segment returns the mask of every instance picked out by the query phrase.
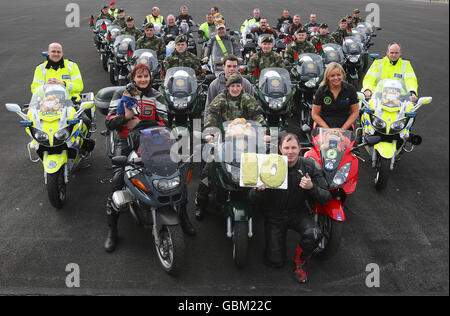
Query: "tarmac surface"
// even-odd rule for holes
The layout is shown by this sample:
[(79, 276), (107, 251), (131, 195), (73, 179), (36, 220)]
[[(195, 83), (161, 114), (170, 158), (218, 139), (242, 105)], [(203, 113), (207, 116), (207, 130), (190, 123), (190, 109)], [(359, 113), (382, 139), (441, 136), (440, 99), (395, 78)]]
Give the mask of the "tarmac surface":
[[(119, 225), (120, 243), (115, 253), (108, 254), (102, 249), (106, 231), (105, 203), (109, 188), (109, 162), (104, 149), (104, 139), (98, 132), (95, 136), (97, 143), (91, 160), (92, 166), (75, 174), (68, 183), (68, 199), (62, 210), (56, 210), (49, 204), (41, 163), (31, 164), (25, 147), (29, 139), (20, 125), (18, 116), (5, 110), (4, 103), (26, 104), (31, 99), (30, 86), (35, 68), (43, 59), (40, 54), (52, 42), (62, 42), (65, 55), (78, 63), (84, 80), (85, 90), (95, 92), (109, 84), (108, 74), (103, 71), (88, 25), (90, 14), (97, 15), (103, 1), (77, 1), (81, 11), (81, 27), (66, 28), (66, 4), (71, 1), (44, 0), (34, 1), (17, 0), (3, 3), (0, 15), (2, 34), (0, 50), (0, 74), (2, 81), (0, 100), (0, 173), (0, 294), (177, 295), (261, 295), (265, 296), (340, 295), (449, 295), (449, 237), (449, 152), (448, 147), (449, 127), (449, 38), (441, 35), (449, 28), (449, 4), (408, 1), (379, 1), (381, 28), (370, 52), (384, 55), (388, 43), (395, 40), (402, 44), (405, 58), (410, 59), (419, 81), (419, 95), (433, 97), (433, 102), (420, 110), (414, 129), (424, 140), (411, 154), (405, 154), (396, 166), (386, 190), (381, 193), (375, 191), (373, 181), (375, 174), (368, 162), (360, 164), (357, 190), (348, 202), (347, 220), (340, 249), (336, 256), (327, 261), (312, 259), (305, 265), (310, 281), (307, 285), (297, 285), (292, 278), (290, 263), (281, 269), (270, 269), (263, 264), (264, 234), (261, 214), (255, 217), (254, 238), (250, 241), (248, 265), (240, 271), (232, 263), (231, 242), (225, 235), (226, 221), (219, 214), (209, 212), (203, 222), (196, 222), (191, 212), (191, 218), (197, 230), (197, 237), (186, 237), (187, 257), (183, 273), (177, 278), (165, 274), (159, 267), (150, 232), (138, 227), (129, 215), (121, 216)], [(230, 28), (238, 29), (243, 20), (251, 16), (253, 7), (259, 7), (273, 25), (285, 7), (300, 15), (305, 24), (310, 12), (318, 12), (318, 20), (328, 22), (332, 32), (340, 18), (358, 6), (364, 17), (366, 1), (296, 1), (292, 0), (262, 1), (221, 0), (219, 8)], [(159, 5), (162, 14), (177, 13), (180, 6), (186, 3), (190, 13), (199, 25), (214, 2), (208, 1), (120, 1), (117, 5), (125, 7), (127, 14), (134, 16), (138, 27), (154, 5)], [(79, 288), (66, 288), (66, 267), (71, 262), (80, 266), (81, 283)], [(367, 287), (365, 281), (368, 274), (365, 266), (374, 262), (380, 267), (380, 287)], [(293, 232), (288, 234), (288, 259), (294, 256), (297, 237)], [(189, 186), (190, 198), (189, 209), (193, 208), (193, 197), (198, 181), (198, 172)], [(99, 131), (104, 128), (104, 116), (99, 114), (96, 121)]]

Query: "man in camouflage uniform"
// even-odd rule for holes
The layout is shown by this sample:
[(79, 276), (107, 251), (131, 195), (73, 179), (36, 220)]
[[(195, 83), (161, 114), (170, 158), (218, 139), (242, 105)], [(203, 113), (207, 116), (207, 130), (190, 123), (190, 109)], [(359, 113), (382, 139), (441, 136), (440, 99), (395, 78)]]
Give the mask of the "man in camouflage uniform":
[[(243, 92), (242, 76), (236, 73), (229, 77), (226, 83), (226, 90), (215, 97), (207, 110), (204, 127), (204, 132), (208, 134), (208, 128), (216, 127), (217, 128), (221, 126), (223, 122), (240, 118), (244, 118), (247, 120), (252, 120), (266, 127), (266, 123), (255, 98), (251, 95)], [(208, 202), (208, 196), (210, 189), (208, 183), (208, 173), (209, 165), (208, 162), (203, 170), (197, 191), (195, 204), (196, 204), (195, 216), (197, 220), (203, 219)], [(209, 142), (213, 141), (213, 135), (206, 135), (206, 141)]]
[(363, 18), (358, 15), (360, 15), (360, 11), (359, 9), (355, 9), (353, 12), (352, 21), (353, 27), (356, 27), (358, 23), (363, 22), (364, 22), (364, 20)]
[(125, 13), (123, 8), (119, 8), (121, 9), (118, 9), (118, 15), (116, 19), (114, 20), (112, 24), (115, 25), (120, 26), (122, 28), (126, 28)]
[(115, 17), (113, 15), (109, 14), (109, 10), (108, 6), (104, 5), (101, 10), (101, 12), (97, 17), (96, 21), (100, 20), (101, 19), (107, 19), (111, 21), (111, 22), (115, 20)]
[(163, 61), (166, 55), (166, 46), (164, 42), (161, 38), (154, 36), (155, 31), (153, 23), (149, 22), (144, 25), (144, 30), (145, 34), (137, 40), (136, 45), (136, 49), (150, 49), (154, 50), (157, 54), (158, 60)]
[(193, 69), (196, 73), (197, 79), (203, 79), (203, 74), (200, 61), (197, 56), (187, 51), (187, 39), (185, 35), (181, 34), (176, 37), (175, 42), (175, 51), (164, 59), (164, 70), (166, 71), (171, 68), (176, 67), (188, 67)]
[(286, 53), (285, 57), (292, 65), (297, 60), (299, 55), (305, 53), (317, 53), (316, 49), (311, 43), (307, 41), (307, 29), (302, 26), (295, 32), (296, 40), (289, 44), (286, 49)]
[(332, 35), (335, 40), (337, 44), (342, 45), (343, 41), (344, 38), (352, 35), (351, 31), (348, 31), (347, 26), (347, 22), (346, 18), (342, 18), (339, 22), (339, 26), (337, 30), (336, 31), (332, 33)]
[(336, 44), (336, 42), (332, 35), (330, 33), (329, 35), (328, 26), (326, 23), (322, 23), (319, 27), (319, 35), (316, 35), (311, 38), (311, 43), (317, 50), (317, 44), (322, 44), (320, 45), (329, 44)]
[(284, 64), (283, 59), (280, 55), (272, 51), (273, 45), (273, 37), (267, 36), (262, 39), (261, 44), (261, 51), (255, 54), (249, 59), (248, 64), (248, 73), (254, 75), (254, 82), (259, 77), (259, 73), (265, 68), (276, 67), (285, 68)]
[(131, 35), (135, 37), (135, 40), (139, 40), (137, 39), (142, 36), (142, 32), (134, 26), (134, 18), (130, 16), (129, 15), (126, 19), (126, 27), (121, 30), (120, 35)]

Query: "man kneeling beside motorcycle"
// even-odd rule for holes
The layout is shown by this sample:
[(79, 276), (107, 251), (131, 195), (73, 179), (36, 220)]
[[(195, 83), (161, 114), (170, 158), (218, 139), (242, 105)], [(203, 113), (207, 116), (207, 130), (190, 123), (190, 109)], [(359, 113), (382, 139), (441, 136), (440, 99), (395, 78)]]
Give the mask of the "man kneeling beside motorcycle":
[(265, 231), (266, 247), (264, 257), (264, 264), (276, 268), (280, 268), (284, 266), (286, 258), (286, 238), (288, 228), (295, 231), (301, 235), (297, 248), (297, 253), (294, 261), (295, 265), (293, 275), (297, 282), (302, 283), (307, 282), (307, 275), (303, 268), (307, 260), (312, 254), (314, 249), (318, 246), (321, 236), (320, 230), (309, 211), (306, 203), (306, 199), (311, 199), (323, 205), (327, 204), (332, 197), (328, 190), (327, 183), (319, 168), (312, 159), (299, 157), (301, 147), (296, 135), (288, 133), (281, 138), (279, 149), (282, 155), (288, 156), (288, 190), (268, 189), (264, 186), (250, 191), (250, 198), (263, 212), (265, 219)]

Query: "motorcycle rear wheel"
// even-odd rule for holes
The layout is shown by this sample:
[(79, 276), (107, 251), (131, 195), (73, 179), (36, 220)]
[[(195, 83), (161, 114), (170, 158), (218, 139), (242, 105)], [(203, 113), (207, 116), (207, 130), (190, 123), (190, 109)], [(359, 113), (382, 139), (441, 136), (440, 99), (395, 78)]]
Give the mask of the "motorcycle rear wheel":
[(322, 232), (322, 239), (318, 247), (314, 250), (313, 255), (318, 258), (325, 260), (327, 260), (334, 256), (337, 252), (340, 245), (343, 233), (344, 222), (335, 221), (335, 220), (324, 214), (318, 214), (318, 221), (317, 223), (320, 228)]
[(159, 246), (154, 242), (159, 261), (159, 263), (164, 271), (172, 275), (178, 275), (184, 264), (185, 252), (185, 248), (184, 235), (180, 225), (175, 225), (169, 226), (164, 224), (158, 232), (161, 243)]
[(379, 191), (383, 190), (387, 185), (390, 173), (390, 160), (388, 159), (383, 158), (379, 155), (378, 158), (376, 166), (376, 172), (377, 170), (376, 176), (374, 181), (375, 183), (375, 188), (378, 192)]
[(63, 207), (66, 197), (66, 185), (64, 179), (64, 168), (62, 167), (58, 172), (51, 174), (47, 174), (47, 188), (49, 200), (50, 202), (55, 208), (60, 209)]
[(248, 248), (249, 237), (248, 236), (248, 222), (234, 222), (232, 242), (233, 244), (233, 259), (236, 266), (240, 269), (244, 267), (247, 262)]

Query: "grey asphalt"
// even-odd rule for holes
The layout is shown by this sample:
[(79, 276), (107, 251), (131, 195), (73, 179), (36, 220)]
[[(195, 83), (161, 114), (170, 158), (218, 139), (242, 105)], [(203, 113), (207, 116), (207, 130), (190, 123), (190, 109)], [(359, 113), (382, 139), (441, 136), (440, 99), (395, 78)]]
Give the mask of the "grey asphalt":
[[(2, 3), (0, 14), (1, 28), (0, 65), (1, 84), (0, 108), (0, 294), (70, 294), (219, 295), (449, 295), (448, 269), (449, 257), (448, 221), (449, 201), (448, 171), (449, 163), (448, 139), (449, 41), (445, 34), (449, 24), (449, 4), (408, 1), (377, 1), (381, 10), (381, 28), (370, 52), (384, 54), (388, 42), (395, 40), (402, 42), (404, 57), (411, 60), (419, 81), (419, 95), (433, 97), (433, 102), (420, 110), (414, 130), (423, 137), (423, 144), (410, 154), (404, 155), (393, 173), (387, 189), (379, 194), (373, 187), (374, 172), (368, 163), (360, 164), (357, 191), (348, 202), (348, 218), (341, 247), (337, 255), (328, 261), (310, 260), (306, 266), (310, 281), (307, 285), (296, 285), (291, 276), (291, 266), (276, 270), (268, 268), (261, 263), (264, 246), (262, 218), (256, 215), (255, 236), (251, 241), (248, 265), (241, 271), (234, 267), (231, 254), (231, 243), (225, 235), (225, 221), (219, 214), (209, 213), (202, 223), (193, 221), (197, 231), (197, 237), (186, 238), (187, 258), (183, 273), (175, 278), (164, 273), (158, 265), (150, 232), (137, 227), (129, 215), (121, 216), (119, 228), (121, 239), (118, 249), (112, 254), (104, 253), (103, 246), (106, 229), (104, 209), (110, 173), (102, 136), (96, 133), (97, 146), (93, 154), (91, 168), (81, 170), (70, 179), (67, 203), (61, 211), (50, 207), (43, 179), (42, 165), (29, 162), (26, 150), (28, 139), (15, 114), (6, 111), (4, 103), (27, 104), (31, 97), (30, 86), (35, 66), (43, 60), (40, 54), (51, 41), (63, 43), (65, 56), (77, 62), (82, 73), (86, 91), (95, 92), (109, 84), (108, 75), (102, 69), (88, 26), (90, 14), (97, 14), (103, 1), (77, 1), (81, 9), (81, 28), (67, 28), (65, 7), (70, 1), (45, 0), (33, 1), (18, 0)], [(291, 0), (263, 1), (221, 0), (219, 7), (229, 27), (237, 29), (242, 21), (251, 15), (251, 9), (258, 6), (273, 25), (285, 7), (300, 15), (305, 22), (310, 12), (318, 12), (319, 19), (334, 27), (338, 19), (358, 6), (363, 12), (368, 1), (295, 1)], [(215, 2), (209, 1), (119, 1), (118, 5), (134, 16), (139, 26), (154, 5), (158, 5), (164, 15), (177, 12), (181, 4), (186, 4), (197, 23), (204, 21), (204, 15)], [(69, 263), (79, 264), (81, 274), (80, 288), (66, 288), (66, 268)], [(376, 263), (380, 268), (380, 288), (366, 287), (366, 265)], [(294, 257), (297, 236), (291, 232), (288, 237), (288, 257)], [(191, 197), (189, 207), (193, 207), (192, 195), (198, 182), (196, 175), (190, 186)], [(103, 127), (104, 116), (99, 114), (96, 121), (100, 131)]]

